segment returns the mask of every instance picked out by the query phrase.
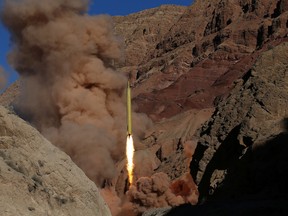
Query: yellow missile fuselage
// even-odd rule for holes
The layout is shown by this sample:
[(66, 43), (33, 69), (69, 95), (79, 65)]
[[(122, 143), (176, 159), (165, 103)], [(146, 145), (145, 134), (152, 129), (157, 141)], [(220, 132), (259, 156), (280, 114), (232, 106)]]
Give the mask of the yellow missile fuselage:
[(132, 117), (131, 102), (131, 89), (130, 82), (128, 79), (127, 84), (127, 133), (128, 135), (132, 135)]

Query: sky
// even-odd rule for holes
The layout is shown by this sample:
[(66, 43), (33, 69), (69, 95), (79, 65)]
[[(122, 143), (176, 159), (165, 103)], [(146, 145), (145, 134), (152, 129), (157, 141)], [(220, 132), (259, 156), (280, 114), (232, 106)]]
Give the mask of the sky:
[[(147, 9), (157, 7), (164, 4), (169, 4), (182, 5), (187, 6), (192, 4), (193, 0), (100, 0), (91, 0), (90, 7), (88, 12), (90, 15), (107, 14), (112, 16), (119, 15), (126, 15), (137, 12)], [(14, 71), (9, 65), (6, 58), (7, 54), (11, 48), (11, 44), (9, 40), (9, 34), (0, 21), (0, 64), (8, 74), (8, 80), (7, 87), (18, 78), (17, 72)], [(5, 0), (0, 0), (0, 6), (2, 10), (3, 1)]]

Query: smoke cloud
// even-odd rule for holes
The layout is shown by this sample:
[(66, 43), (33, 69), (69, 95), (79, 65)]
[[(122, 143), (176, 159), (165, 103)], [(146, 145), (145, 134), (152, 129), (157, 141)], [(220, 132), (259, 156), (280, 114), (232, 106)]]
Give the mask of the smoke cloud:
[(5, 87), (6, 87), (7, 81), (7, 74), (4, 69), (0, 66), (0, 91), (2, 92)]
[[(121, 48), (118, 40), (113, 33), (113, 26), (110, 16), (88, 16), (85, 12), (88, 6), (88, 0), (7, 0), (2, 11), (2, 20), (11, 33), (14, 48), (9, 55), (10, 64), (19, 72), (21, 84), (21, 94), (19, 100), (15, 105), (20, 115), (28, 120), (54, 144), (58, 146), (71, 156), (75, 163), (99, 186), (103, 185), (104, 180), (113, 178), (115, 174), (115, 163), (124, 157), (126, 137), (126, 115), (125, 98), (126, 76), (116, 71), (113, 67), (112, 62), (117, 61), (121, 58)], [(143, 135), (150, 122), (145, 115), (133, 113), (133, 128), (136, 137)]]
[(173, 206), (177, 206), (185, 202), (182, 196), (178, 195), (175, 195), (172, 191), (170, 187), (170, 181), (169, 177), (164, 173), (160, 172), (155, 174), (150, 177), (142, 177), (138, 179), (135, 186), (133, 185), (129, 188), (128, 195), (130, 197), (130, 201), (133, 203), (134, 211), (138, 215), (142, 213), (151, 208), (155, 208)]

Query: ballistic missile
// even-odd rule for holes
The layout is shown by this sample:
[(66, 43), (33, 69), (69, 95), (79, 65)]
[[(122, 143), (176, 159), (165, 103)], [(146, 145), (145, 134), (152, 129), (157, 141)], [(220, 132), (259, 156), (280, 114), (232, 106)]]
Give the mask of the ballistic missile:
[(132, 135), (132, 122), (131, 101), (131, 88), (129, 79), (128, 78), (127, 85), (127, 135), (130, 136)]
[(128, 179), (131, 186), (133, 182), (133, 176), (134, 162), (133, 164), (134, 151), (135, 151), (133, 142), (132, 133), (132, 119), (131, 100), (131, 92), (130, 79), (128, 79), (127, 84), (127, 90), (126, 94), (127, 98), (127, 134), (126, 149), (127, 165)]

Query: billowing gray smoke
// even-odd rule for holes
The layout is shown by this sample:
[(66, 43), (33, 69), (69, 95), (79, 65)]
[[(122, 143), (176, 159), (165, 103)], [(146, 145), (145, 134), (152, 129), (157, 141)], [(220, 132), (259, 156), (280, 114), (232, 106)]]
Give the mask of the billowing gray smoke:
[[(126, 119), (125, 96), (126, 76), (114, 70), (111, 63), (118, 60), (121, 56), (119, 43), (113, 34), (113, 28), (111, 20), (108, 16), (89, 16), (85, 13), (88, 4), (88, 0), (7, 0), (2, 11), (2, 21), (10, 31), (14, 47), (9, 56), (9, 60), (13, 67), (19, 72), (21, 83), (21, 96), (16, 106), (18, 111), (35, 126), (53, 143), (67, 152), (76, 163), (84, 170), (87, 175), (99, 185), (103, 183), (104, 179), (112, 179), (114, 174), (114, 162), (124, 158), (124, 154), (126, 138)], [(149, 121), (144, 115), (133, 113), (134, 125), (134, 132), (139, 136), (145, 131)]]

